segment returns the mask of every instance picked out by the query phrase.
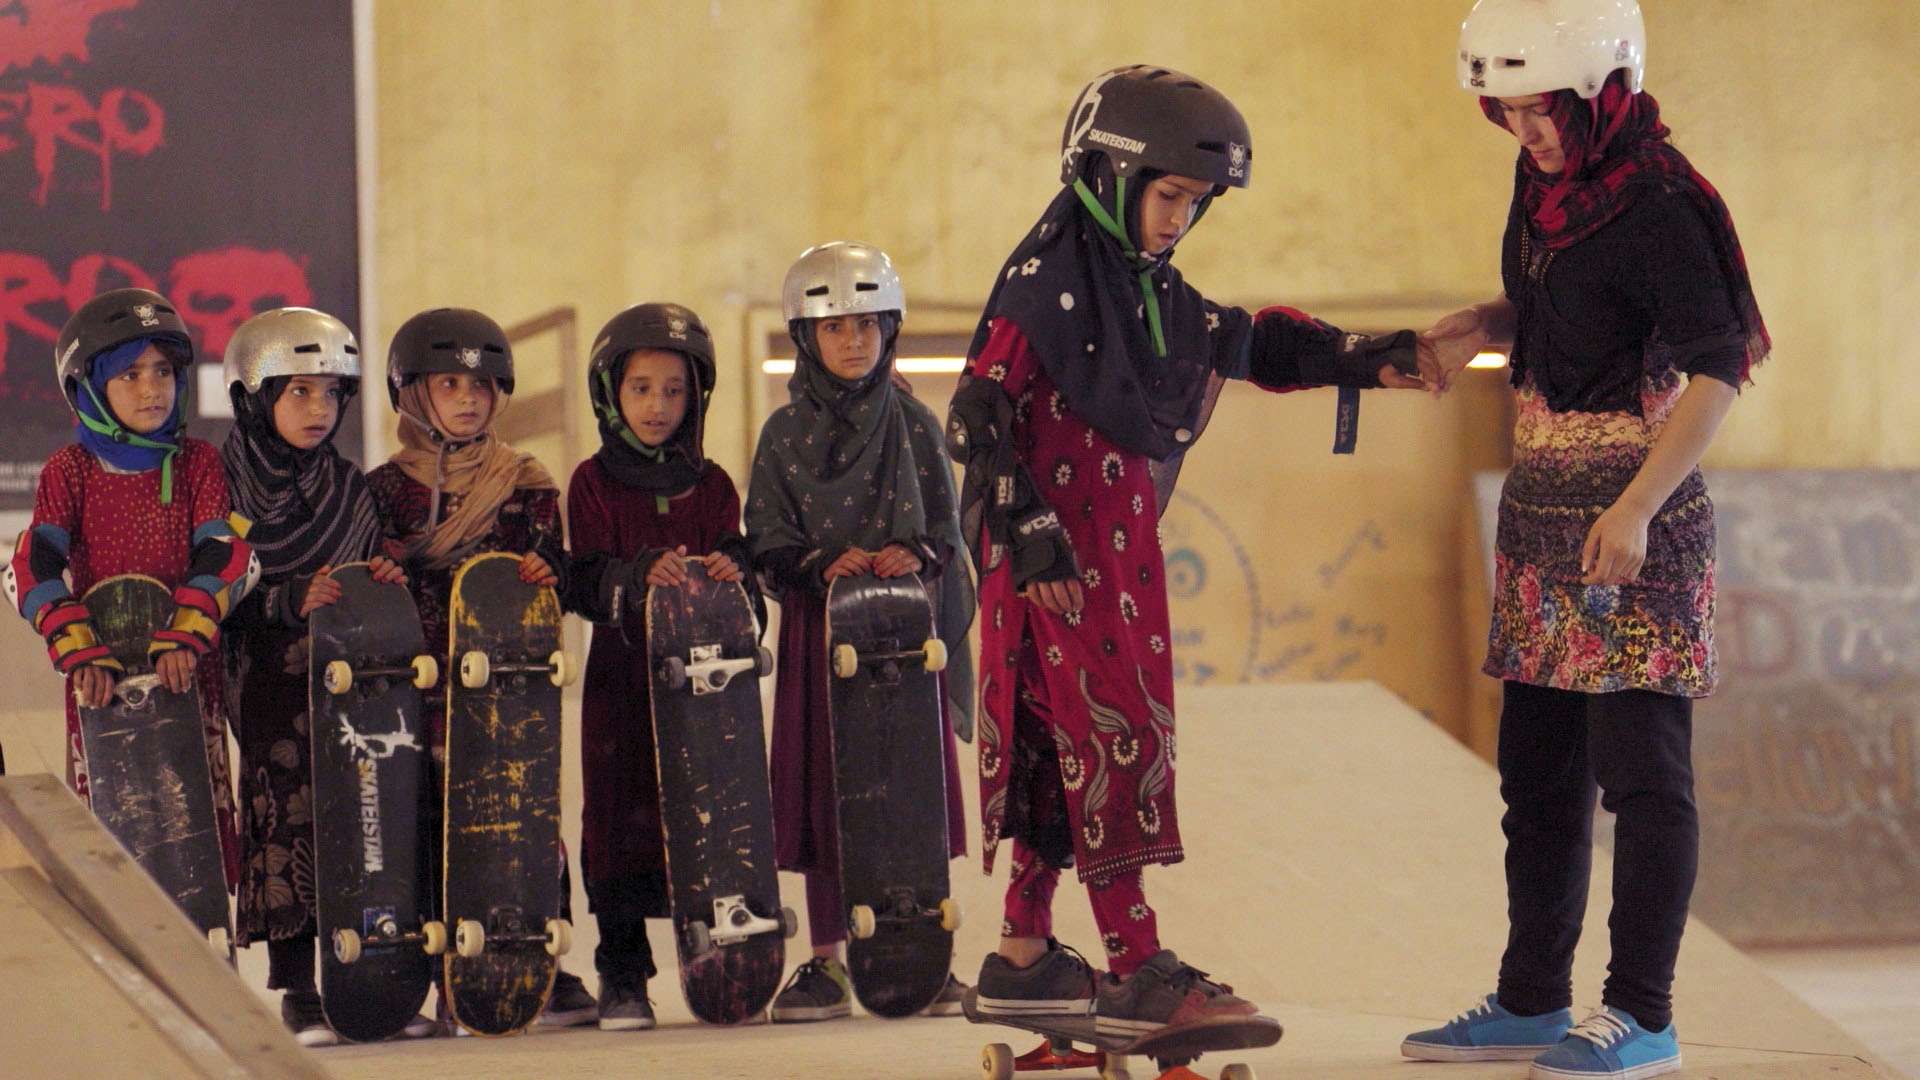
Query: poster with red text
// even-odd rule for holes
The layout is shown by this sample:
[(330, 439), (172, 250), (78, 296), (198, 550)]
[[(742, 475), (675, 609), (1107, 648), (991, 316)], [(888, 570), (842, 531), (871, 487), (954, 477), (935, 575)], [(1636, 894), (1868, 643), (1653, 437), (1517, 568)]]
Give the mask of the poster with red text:
[[(352, 0), (261, 3), (256, 0), (0, 0), (0, 510), (30, 510), (41, 462), (73, 437), (73, 420), (54, 381), (53, 344), (71, 310), (99, 291), (132, 285), (159, 290), (173, 302), (194, 333), (199, 365), (218, 368), (232, 330), (254, 313), (289, 304), (318, 307), (359, 330)], [(196, 372), (190, 435), (219, 444), (227, 430), (223, 400), (206, 401), (202, 386), (225, 396), (213, 372)], [(358, 410), (350, 408), (337, 440), (343, 450), (358, 455)]]

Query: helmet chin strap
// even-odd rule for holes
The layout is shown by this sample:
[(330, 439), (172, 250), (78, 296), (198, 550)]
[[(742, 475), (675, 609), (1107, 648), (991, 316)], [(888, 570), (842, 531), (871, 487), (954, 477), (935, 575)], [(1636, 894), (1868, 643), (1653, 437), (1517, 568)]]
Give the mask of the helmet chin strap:
[(1082, 179), (1076, 177), (1073, 186), (1083, 205), (1106, 232), (1119, 242), (1125, 255), (1138, 269), (1138, 279), (1143, 297), (1143, 303), (1157, 356), (1167, 356), (1158, 295), (1153, 287), (1152, 274), (1159, 261), (1138, 251), (1120, 220), (1125, 217), (1126, 178), (1116, 178), (1115, 207), (1111, 213), (1104, 208)]
[[(603, 391), (603, 402), (596, 405), (596, 409), (611, 429), (619, 434), (623, 442), (640, 454), (656, 464), (667, 461), (670, 443), (664, 443), (659, 447), (649, 447), (633, 432), (614, 402), (614, 391), (609, 371), (603, 369), (598, 375)], [(669, 511), (669, 498), (663, 494), (655, 494), (656, 512), (663, 515)]]
[[(108, 419), (104, 421), (75, 410), (81, 423), (94, 432), (121, 444), (166, 451), (161, 461), (161, 504), (171, 504), (172, 486), (171, 465), (180, 448), (177, 444), (150, 439), (125, 427), (109, 405), (101, 399), (90, 380), (83, 379), (79, 383), (101, 414)], [(176, 414), (183, 412), (187, 397), (184, 389), (177, 394), (174, 409)]]

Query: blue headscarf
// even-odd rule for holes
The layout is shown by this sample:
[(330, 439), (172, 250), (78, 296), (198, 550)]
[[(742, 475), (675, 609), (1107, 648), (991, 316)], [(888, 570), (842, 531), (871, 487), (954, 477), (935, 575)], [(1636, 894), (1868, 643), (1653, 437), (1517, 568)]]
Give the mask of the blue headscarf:
[(171, 464), (180, 449), (183, 407), (187, 391), (185, 372), (177, 372), (175, 398), (172, 410), (162, 427), (144, 436), (130, 431), (107, 404), (106, 387), (111, 380), (128, 371), (149, 346), (157, 344), (155, 338), (140, 338), (117, 345), (96, 355), (75, 399), (80, 419), (75, 428), (76, 439), (90, 452), (114, 469), (126, 472), (142, 472), (158, 466), (162, 469), (161, 503), (171, 503)]

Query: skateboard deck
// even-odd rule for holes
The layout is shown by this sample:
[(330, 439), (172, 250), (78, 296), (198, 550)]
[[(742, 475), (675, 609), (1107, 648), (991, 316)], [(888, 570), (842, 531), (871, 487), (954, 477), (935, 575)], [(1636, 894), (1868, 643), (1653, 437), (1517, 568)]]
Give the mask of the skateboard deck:
[(176, 606), (168, 586), (145, 575), (119, 575), (96, 582), (83, 597), (98, 639), (123, 666), (107, 707), (78, 709), (93, 813), (218, 949), (231, 959), (231, 920), (206, 741), (197, 688), (178, 694), (161, 685), (146, 652), (154, 634), (169, 625)]
[(949, 864), (943, 746), (947, 730), (936, 674), (945, 664), (945, 648), (935, 635), (931, 602), (917, 575), (886, 578), (857, 575), (835, 579), (829, 589), (826, 618), (832, 676), (830, 682), (841, 878), (849, 915), (848, 970), (856, 996), (866, 1010), (882, 1017), (905, 1017), (928, 1007), (945, 986), (951, 964), (952, 934), (961, 921), (958, 904), (949, 897)]
[(445, 957), (446, 990), (453, 1020), (476, 1034), (505, 1036), (534, 1022), (552, 989), (557, 957), (567, 950), (571, 930), (560, 917), (560, 833), (561, 683), (571, 680), (571, 663), (561, 650), (561, 608), (553, 589), (522, 582), (518, 575), (519, 555), (492, 553), (472, 557), (456, 571), (450, 602), (450, 670), (445, 769), (444, 914), (456, 943)]
[(446, 929), (422, 910), (429, 895), (419, 831), (425, 778), (421, 690), (437, 681), (438, 664), (427, 652), (422, 625), (407, 587), (375, 581), (366, 563), (353, 563), (332, 571), (342, 590), (338, 599), (310, 614), (309, 690), (316, 889), (321, 956), (320, 987), (328, 1024), (344, 1038), (364, 1043), (398, 1034), (420, 1009), (431, 984), (432, 954), (444, 950)]
[[(1272, 1018), (1259, 1016), (1171, 1025), (1137, 1036), (1102, 1036), (1097, 1032), (1094, 1014), (1077, 1017), (990, 1016), (977, 1011), (977, 990), (969, 989), (962, 999), (963, 1014), (974, 1023), (997, 1024), (1041, 1035), (1047, 1041), (1016, 1059), (1007, 1043), (988, 1044), (982, 1051), (982, 1076), (987, 1080), (1009, 1080), (1017, 1072), (1095, 1069), (1104, 1077), (1121, 1080), (1127, 1076), (1126, 1056), (1140, 1056), (1154, 1061), (1163, 1080), (1190, 1080), (1198, 1075), (1185, 1067), (1204, 1053), (1265, 1047), (1275, 1045), (1283, 1035), (1282, 1025)], [(1256, 1080), (1251, 1068), (1237, 1063), (1221, 1072), (1222, 1080)], [(1076, 1044), (1084, 1044), (1092, 1049), (1080, 1050)]]
[(741, 585), (708, 578), (701, 560), (689, 559), (689, 579), (681, 586), (648, 588), (646, 630), (652, 712), (669, 885), (682, 990), (693, 1014), (709, 1024), (736, 1024), (763, 1013), (777, 993), (784, 967), (785, 941), (797, 928), (792, 911), (781, 906), (774, 860), (771, 807), (759, 679), (771, 670), (771, 655), (759, 644), (758, 624)]

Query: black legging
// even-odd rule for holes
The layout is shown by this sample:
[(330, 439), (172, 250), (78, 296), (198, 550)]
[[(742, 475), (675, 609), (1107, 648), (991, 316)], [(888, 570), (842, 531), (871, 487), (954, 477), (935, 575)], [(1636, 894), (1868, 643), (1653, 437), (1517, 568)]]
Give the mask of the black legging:
[(1639, 690), (1589, 694), (1506, 681), (1497, 754), (1503, 800), (1510, 934), (1497, 985), (1501, 1005), (1520, 1015), (1536, 1015), (1572, 1005), (1571, 971), (1587, 905), (1596, 783), (1605, 808), (1616, 815), (1610, 963), (1601, 1001), (1630, 1014), (1647, 1030), (1663, 1030), (1671, 1021), (1671, 985), (1698, 864), (1698, 821), (1693, 792), (1690, 699)]

